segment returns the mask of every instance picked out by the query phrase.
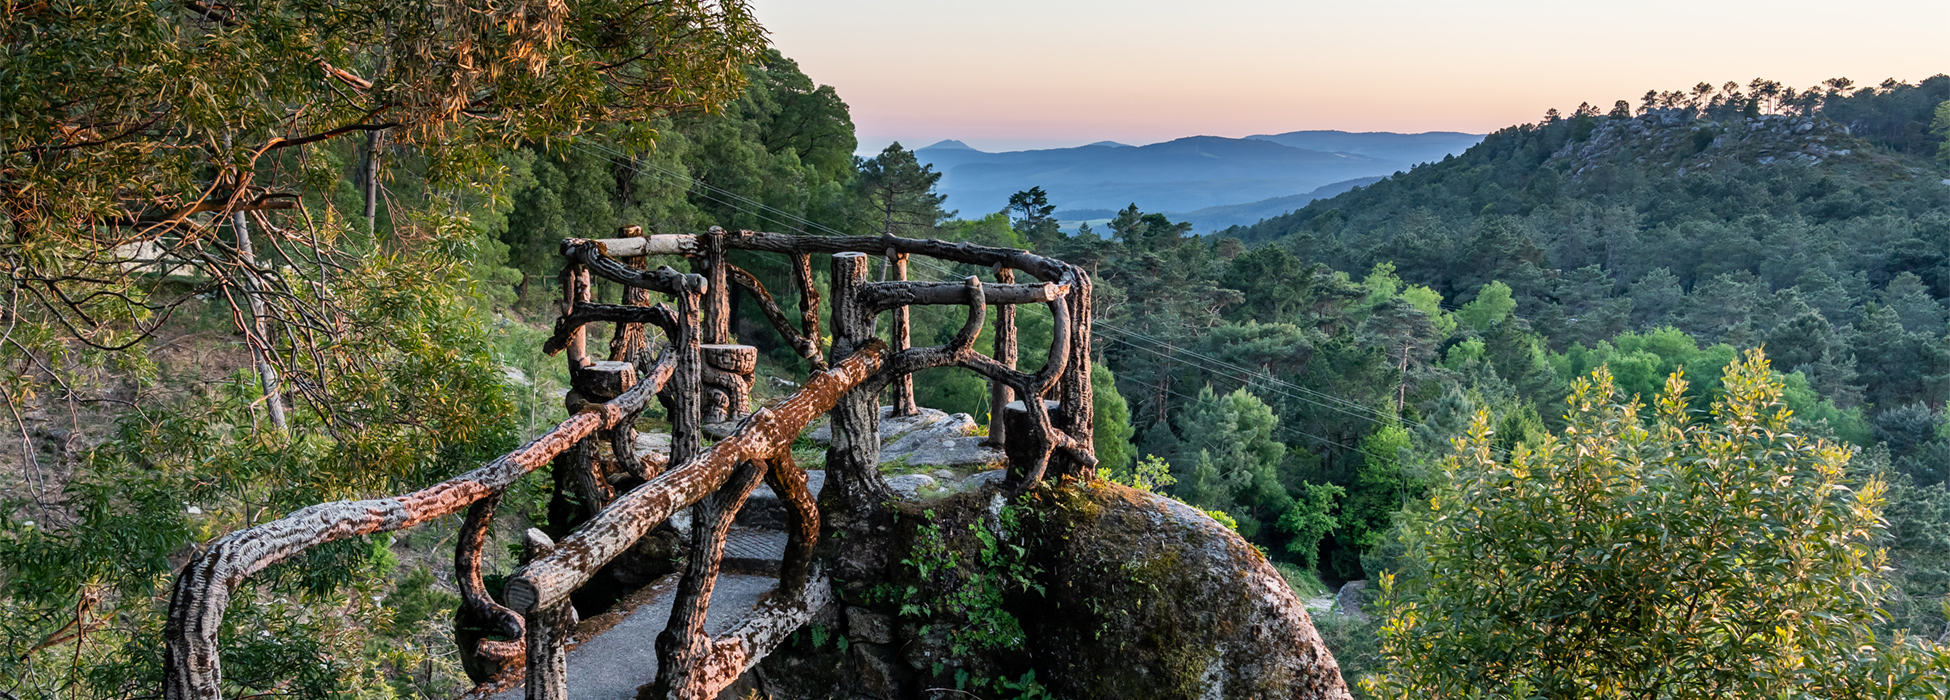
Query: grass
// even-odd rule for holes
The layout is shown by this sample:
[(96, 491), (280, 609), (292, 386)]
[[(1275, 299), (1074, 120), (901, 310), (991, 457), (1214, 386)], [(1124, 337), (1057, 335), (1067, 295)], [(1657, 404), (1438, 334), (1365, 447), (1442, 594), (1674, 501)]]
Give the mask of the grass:
[(1285, 579), (1297, 596), (1304, 599), (1333, 595), (1333, 591), (1323, 584), (1315, 574), (1290, 563), (1278, 562), (1273, 565)]

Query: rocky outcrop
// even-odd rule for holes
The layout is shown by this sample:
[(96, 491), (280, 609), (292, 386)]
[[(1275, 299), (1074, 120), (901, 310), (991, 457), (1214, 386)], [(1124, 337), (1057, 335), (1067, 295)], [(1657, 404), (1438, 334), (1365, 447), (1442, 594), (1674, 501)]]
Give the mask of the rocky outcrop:
[[(933, 408), (921, 408), (915, 416), (894, 416), (890, 405), (881, 408), (880, 432), (882, 443), (880, 458), (882, 465), (900, 464), (912, 467), (946, 467), (964, 470), (981, 470), (999, 467), (1007, 461), (1001, 450), (983, 445), (984, 437), (978, 435), (979, 427), (971, 415), (963, 413), (949, 414)], [(824, 424), (807, 433), (808, 438), (821, 444), (830, 443), (830, 428)]]
[(1044, 564), (1045, 596), (1027, 596), (1020, 618), (1053, 694), (1074, 700), (1308, 698), (1350, 698), (1332, 654), (1324, 646), (1300, 600), (1262, 554), (1230, 530), (1193, 508), (1170, 499), (1102, 481), (1037, 493), (1033, 557)]
[(1343, 585), (1337, 594), (1334, 609), (1336, 613), (1349, 616), (1364, 622), (1368, 621), (1369, 617), (1362, 608), (1362, 596), (1367, 586), (1367, 580), (1353, 580)]
[[(840, 697), (890, 700), (934, 697), (926, 689), (955, 687), (957, 678), (984, 683), (1032, 679), (1052, 696), (1074, 700), (1345, 700), (1350, 698), (1335, 661), (1314, 630), (1310, 617), (1284, 580), (1255, 548), (1201, 512), (1176, 501), (1105, 482), (1040, 487), (1010, 505), (999, 496), (1000, 470), (962, 479), (954, 495), (904, 507), (888, 549), (886, 582), (840, 588), (843, 612), (836, 626), (801, 635), (761, 664), (774, 700)], [(1020, 642), (999, 647), (957, 638), (959, 631), (999, 628), (994, 608), (971, 611), (983, 579), (999, 581), (1006, 591), (1000, 609), (1021, 627)], [(894, 562), (928, 559), (930, 575)], [(1034, 586), (1019, 586), (1015, 575), (1028, 576)]]
[(1762, 115), (1715, 120), (1699, 119), (1686, 110), (1659, 109), (1628, 119), (1598, 118), (1588, 136), (1570, 141), (1546, 161), (1546, 165), (1577, 180), (1609, 177), (1610, 169), (1626, 163), (1652, 164), (1671, 169), (1678, 177), (1730, 166), (1814, 166), (1830, 160), (1857, 157), (1868, 144), (1852, 136), (1847, 127), (1822, 117), (1783, 115)]

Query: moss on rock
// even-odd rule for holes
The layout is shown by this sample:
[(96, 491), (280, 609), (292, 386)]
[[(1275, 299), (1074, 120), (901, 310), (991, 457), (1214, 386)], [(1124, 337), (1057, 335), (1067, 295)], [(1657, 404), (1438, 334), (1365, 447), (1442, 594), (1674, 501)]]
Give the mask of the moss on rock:
[(1302, 604), (1258, 550), (1199, 511), (1176, 501), (1115, 484), (1095, 481), (1042, 488), (1028, 496), (1030, 557), (1043, 572), (1046, 596), (1019, 598), (1029, 651), (1055, 695), (1073, 700), (1212, 698), (1349, 698), (1332, 654), (1323, 646)]

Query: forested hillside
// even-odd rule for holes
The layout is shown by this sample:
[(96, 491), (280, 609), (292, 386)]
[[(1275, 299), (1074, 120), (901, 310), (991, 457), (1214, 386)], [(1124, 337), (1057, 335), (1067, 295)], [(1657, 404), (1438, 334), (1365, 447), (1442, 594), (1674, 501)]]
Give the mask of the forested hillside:
[(1950, 97), (1950, 79), (1939, 76), (1917, 85), (1895, 84), (1853, 91), (1845, 80), (1794, 95), (1760, 82), (1749, 95), (1736, 85), (1646, 97), (1636, 113), (1622, 102), (1607, 114), (1585, 106), (1568, 115), (1500, 131), (1460, 156), (1228, 234), (1251, 242), (1275, 241), (1300, 256), (1350, 270), (1390, 261), (1405, 278), (1431, 286), (1450, 298), (1468, 302), (1491, 279), (1511, 286), (1521, 315), (1560, 352), (1578, 345), (1587, 351), (1623, 332), (1671, 325), (1704, 342), (1746, 347), (1765, 344), (1781, 366), (1796, 369), (1845, 407), (1864, 401), (1874, 413), (1916, 403), (1941, 405), (1950, 391), (1950, 360), (1941, 341), (1949, 315), (1940, 300), (1950, 296), (1950, 187), (1931, 126), (1939, 104)]

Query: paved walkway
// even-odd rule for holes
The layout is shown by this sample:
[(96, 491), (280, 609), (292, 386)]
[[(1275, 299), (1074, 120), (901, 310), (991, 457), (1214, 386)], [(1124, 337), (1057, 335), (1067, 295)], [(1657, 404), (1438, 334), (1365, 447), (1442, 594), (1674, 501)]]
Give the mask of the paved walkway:
[[(680, 576), (673, 573), (630, 595), (607, 612), (580, 624), (568, 655), (568, 697), (572, 700), (635, 700), (639, 687), (654, 681), (657, 670), (655, 640), (668, 624)], [(727, 536), (723, 569), (716, 582), (706, 618), (706, 632), (717, 637), (750, 619), (756, 606), (778, 586), (777, 575), (786, 545), (783, 505), (769, 488), (761, 485), (753, 492)], [(525, 687), (518, 685), (482, 697), (493, 700), (523, 700)], [(810, 471), (809, 486), (815, 495), (823, 488), (824, 471)]]

